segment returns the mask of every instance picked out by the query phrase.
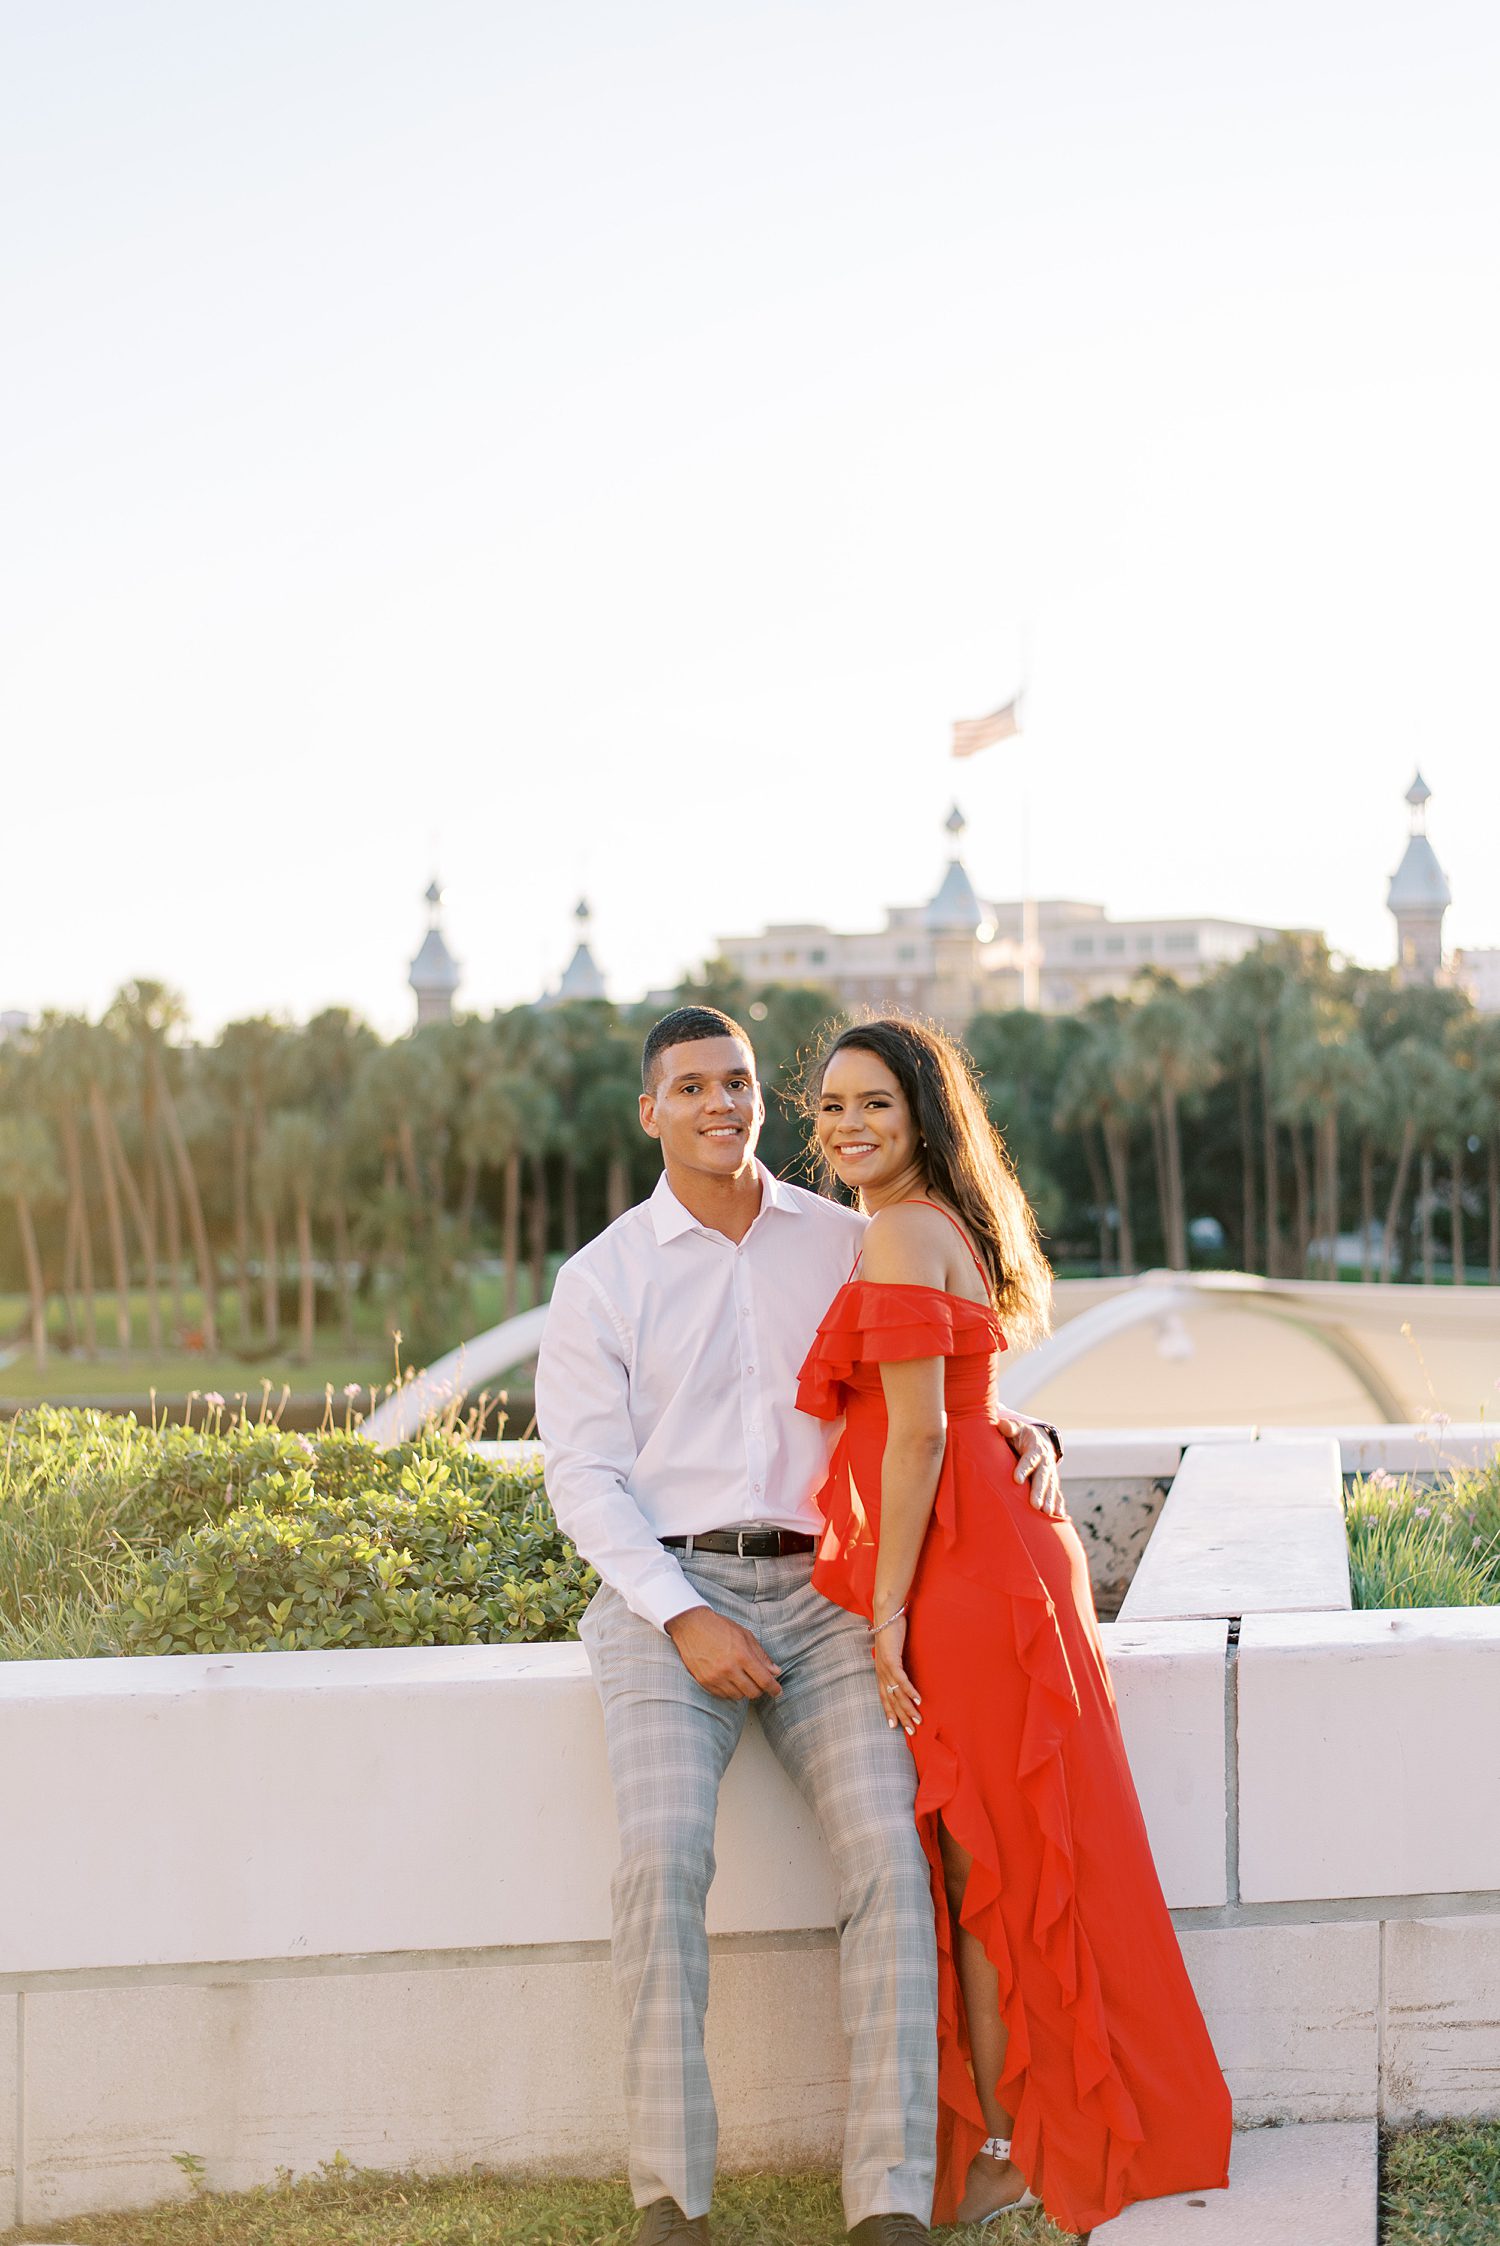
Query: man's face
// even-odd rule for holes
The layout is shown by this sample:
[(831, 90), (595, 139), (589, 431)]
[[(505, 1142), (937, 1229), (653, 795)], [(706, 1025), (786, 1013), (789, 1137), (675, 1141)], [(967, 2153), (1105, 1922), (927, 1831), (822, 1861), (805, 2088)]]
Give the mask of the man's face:
[(669, 1166), (728, 1179), (751, 1163), (765, 1110), (751, 1049), (740, 1039), (724, 1035), (670, 1046), (657, 1055), (654, 1089), (640, 1096), (640, 1117), (643, 1129), (660, 1143)]

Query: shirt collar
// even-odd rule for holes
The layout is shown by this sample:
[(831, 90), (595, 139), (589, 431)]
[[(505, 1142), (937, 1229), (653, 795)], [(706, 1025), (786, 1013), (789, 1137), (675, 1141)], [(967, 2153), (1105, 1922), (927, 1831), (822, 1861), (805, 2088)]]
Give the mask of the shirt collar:
[[(658, 1244), (664, 1245), (686, 1232), (694, 1230), (708, 1232), (713, 1229), (702, 1225), (673, 1194), (664, 1171), (650, 1198), (651, 1219)], [(762, 1189), (762, 1203), (756, 1221), (769, 1209), (795, 1215), (800, 1213), (799, 1204), (793, 1191), (771, 1173), (764, 1163), (757, 1159), (756, 1166)]]

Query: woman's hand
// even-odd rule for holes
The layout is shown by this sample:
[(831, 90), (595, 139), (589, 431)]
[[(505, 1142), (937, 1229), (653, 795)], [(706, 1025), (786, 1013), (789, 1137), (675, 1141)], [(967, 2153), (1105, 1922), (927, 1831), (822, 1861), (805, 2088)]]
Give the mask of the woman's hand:
[(1002, 1409), (996, 1423), (1018, 1459), (1013, 1479), (1018, 1483), (1029, 1483), (1028, 1497), (1032, 1507), (1053, 1520), (1066, 1520), (1067, 1514), (1057, 1462), (1046, 1433), (1031, 1421), (1006, 1413)]
[(903, 1661), (907, 1624), (904, 1614), (871, 1636), (871, 1649), (883, 1705), (889, 1726), (901, 1725), (909, 1737), (921, 1722), (920, 1709), (921, 1698), (906, 1672)]

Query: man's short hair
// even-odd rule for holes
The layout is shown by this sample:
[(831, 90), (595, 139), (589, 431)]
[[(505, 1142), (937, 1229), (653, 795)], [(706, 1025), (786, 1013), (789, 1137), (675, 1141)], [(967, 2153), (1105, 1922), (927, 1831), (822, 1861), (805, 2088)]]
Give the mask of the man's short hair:
[(656, 1022), (646, 1036), (642, 1056), (642, 1086), (647, 1095), (654, 1091), (659, 1055), (669, 1047), (705, 1039), (727, 1037), (736, 1038), (750, 1048), (750, 1039), (740, 1024), (718, 1008), (699, 1005), (689, 1005), (674, 1009)]

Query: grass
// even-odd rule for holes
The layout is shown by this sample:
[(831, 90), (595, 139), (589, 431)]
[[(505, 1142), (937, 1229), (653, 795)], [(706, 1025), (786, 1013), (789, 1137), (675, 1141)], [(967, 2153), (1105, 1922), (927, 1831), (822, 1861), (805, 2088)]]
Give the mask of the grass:
[(1345, 1506), (1354, 1607), (1368, 1609), (1474, 1606), (1500, 1603), (1500, 1461), (1483, 1468), (1453, 1468), (1428, 1486), (1410, 1476), (1395, 1477), (1382, 1473), (1358, 1478), (1346, 1495)]
[[(193, 2196), (166, 2206), (125, 2214), (75, 2216), (53, 2227), (33, 2224), (2, 2234), (4, 2246), (271, 2246), (628, 2246), (638, 2219), (620, 2182), (514, 2181), (474, 2172), (462, 2177), (425, 2179), (356, 2170), (339, 2155), (315, 2178), (235, 2195), (202, 2190), (201, 2161), (181, 2155)], [(1493, 2246), (1500, 2237), (1500, 2124), (1444, 2122), (1384, 2136), (1381, 2151), (1381, 2246)], [(845, 2236), (836, 2178), (822, 2175), (721, 2178), (713, 2209), (714, 2246), (839, 2246)], [(1006, 2222), (1004, 2246), (1068, 2246), (1067, 2236), (1030, 2212)], [(995, 2233), (966, 2228), (943, 2233), (948, 2246), (991, 2246)], [(1289, 2227), (1279, 2233), (1289, 2246), (1321, 2246), (1321, 2240)]]
[[(48, 1362), (39, 1369), (24, 1341), (29, 1313), (25, 1296), (0, 1293), (0, 1337), (9, 1336), (16, 1354), (0, 1367), (0, 1400), (61, 1402), (76, 1398), (145, 1400), (153, 1390), (164, 1399), (215, 1390), (231, 1400), (247, 1392), (253, 1408), (266, 1381), (278, 1393), (285, 1384), (297, 1395), (321, 1395), (327, 1385), (339, 1392), (348, 1381), (381, 1388), (392, 1373), (392, 1345), (379, 1304), (356, 1301), (354, 1347), (350, 1350), (336, 1326), (319, 1327), (310, 1363), (295, 1362), (295, 1322), (283, 1326), (282, 1343), (274, 1353), (233, 1346), (236, 1303), (227, 1289), (220, 1305), (229, 1340), (212, 1355), (183, 1348), (148, 1349), (144, 1291), (135, 1289), (131, 1298), (131, 1349), (125, 1353), (112, 1346), (115, 1333), (115, 1297), (101, 1292), (97, 1302), (98, 1353), (91, 1359), (62, 1348), (62, 1311), (53, 1299)], [(451, 1339), (453, 1346), (500, 1323), (505, 1314), (503, 1273), (488, 1264), (470, 1277), (466, 1309)], [(184, 1323), (192, 1327), (201, 1315), (201, 1295), (194, 1289), (183, 1290)], [(525, 1268), (518, 1275), (519, 1308), (530, 1308), (530, 1274)], [(162, 1318), (170, 1323), (170, 1307), (163, 1289)]]
[[(199, 2192), (189, 2201), (138, 2213), (74, 2218), (51, 2229), (33, 2225), (3, 2236), (19, 2245), (67, 2240), (74, 2246), (628, 2246), (639, 2220), (624, 2184), (503, 2180), (477, 2172), (461, 2178), (423, 2180), (354, 2170), (336, 2161), (318, 2179), (230, 2196)], [(716, 2191), (712, 2221), (714, 2246), (841, 2246), (846, 2236), (836, 2178), (827, 2175), (721, 2178)], [(1067, 2246), (1067, 2238), (1037, 2213), (1026, 2213), (1005, 2224), (1005, 2246)], [(951, 2230), (943, 2235), (956, 2246), (994, 2241), (994, 2228)]]
[(1450, 2121), (1386, 2135), (1381, 2150), (1381, 2246), (1493, 2246), (1500, 2237), (1500, 2125)]

